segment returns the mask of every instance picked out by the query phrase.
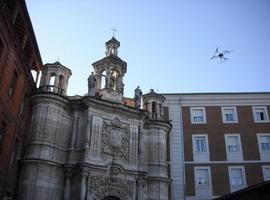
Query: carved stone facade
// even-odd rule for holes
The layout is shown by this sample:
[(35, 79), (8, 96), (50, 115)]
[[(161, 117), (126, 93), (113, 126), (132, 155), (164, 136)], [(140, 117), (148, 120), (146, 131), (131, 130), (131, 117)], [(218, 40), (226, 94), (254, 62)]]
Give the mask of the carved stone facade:
[[(171, 124), (163, 119), (162, 103), (166, 99), (153, 91), (143, 96), (144, 109), (127, 106), (123, 102), (123, 77), (126, 71), (126, 62), (122, 61), (117, 54), (120, 43), (113, 37), (106, 45), (106, 57), (93, 64), (94, 71), (89, 78), (89, 84), (88, 96), (66, 96), (65, 93), (68, 79), (71, 73), (68, 69), (59, 63), (47, 64), (42, 83), (38, 92), (32, 96), (33, 110), (30, 132), (24, 156), (21, 161), (22, 169), (19, 186), (19, 200), (35, 199), (44, 200), (107, 200), (112, 199), (119, 200), (170, 200), (168, 191), (170, 183), (168, 158), (168, 140)], [(59, 85), (61, 81), (55, 81), (53, 85), (49, 84), (51, 71), (55, 71), (58, 67), (57, 76), (62, 77), (64, 85)], [(102, 79), (106, 82), (102, 85)], [(64, 89), (59, 92), (58, 88)]]

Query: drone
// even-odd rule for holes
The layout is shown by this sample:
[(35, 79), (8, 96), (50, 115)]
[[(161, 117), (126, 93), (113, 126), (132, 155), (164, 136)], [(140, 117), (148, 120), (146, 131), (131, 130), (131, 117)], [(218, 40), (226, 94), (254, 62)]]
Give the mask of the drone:
[(225, 57), (223, 57), (225, 56), (223, 55), (233, 52), (228, 50), (220, 51), (219, 52), (219, 47), (217, 47), (215, 52), (213, 56), (212, 55), (211, 60), (217, 58), (221, 60), (222, 61), (226, 61), (229, 59)]

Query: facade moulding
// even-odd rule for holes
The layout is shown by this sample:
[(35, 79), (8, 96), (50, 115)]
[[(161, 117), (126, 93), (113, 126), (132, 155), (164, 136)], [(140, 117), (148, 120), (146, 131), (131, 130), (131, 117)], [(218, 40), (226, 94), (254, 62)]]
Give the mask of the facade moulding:
[(69, 102), (67, 98), (63, 96), (60, 96), (56, 94), (48, 92), (39, 92), (35, 94), (31, 97), (31, 98), (33, 102), (37, 102), (40, 101), (50, 103), (55, 103), (57, 105), (64, 107), (68, 106), (69, 108)]
[(123, 105), (123, 104), (111, 102), (105, 100), (92, 98), (90, 97), (86, 97), (82, 99), (82, 102), (87, 106), (92, 107), (96, 109), (99, 109), (105, 112), (112, 112), (116, 114), (124, 114), (128, 116), (139, 120), (144, 118), (147, 112), (147, 111), (142, 110), (138, 109)]
[(147, 128), (159, 128), (165, 131), (171, 132), (170, 131), (172, 127), (171, 123), (169, 122), (164, 121), (160, 120), (153, 120), (147, 119), (146, 121), (145, 119), (144, 126)]

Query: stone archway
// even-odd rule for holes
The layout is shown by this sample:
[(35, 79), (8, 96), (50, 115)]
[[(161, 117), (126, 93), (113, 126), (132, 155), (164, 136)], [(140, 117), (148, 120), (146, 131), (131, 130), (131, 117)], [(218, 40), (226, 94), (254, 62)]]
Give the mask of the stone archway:
[(113, 196), (107, 196), (102, 199), (103, 200), (121, 200), (117, 197)]

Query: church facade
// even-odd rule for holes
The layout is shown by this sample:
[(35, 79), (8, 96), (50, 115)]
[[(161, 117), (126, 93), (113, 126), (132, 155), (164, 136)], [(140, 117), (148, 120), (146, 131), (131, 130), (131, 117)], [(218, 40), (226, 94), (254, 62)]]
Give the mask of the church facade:
[(118, 49), (120, 44), (114, 37), (106, 43), (106, 56), (93, 64), (94, 72), (88, 77), (88, 94), (84, 96), (66, 96), (68, 81), (71, 74), (70, 70), (58, 62), (44, 65), (39, 89), (37, 93), (32, 96), (33, 110), (29, 136), (27, 140), (25, 152), (21, 160), (21, 174), (19, 184), (18, 199), (24, 200), (28, 199), (51, 200), (69, 199), (78, 200), (161, 200), (170, 199), (169, 194), (170, 176), (168, 162), (169, 152), (168, 147), (169, 135), (172, 125), (163, 118), (163, 104), (166, 98), (152, 90), (143, 96), (139, 87), (135, 91), (135, 107), (127, 106), (123, 100), (124, 83), (123, 79), (128, 64), (118, 57)]

